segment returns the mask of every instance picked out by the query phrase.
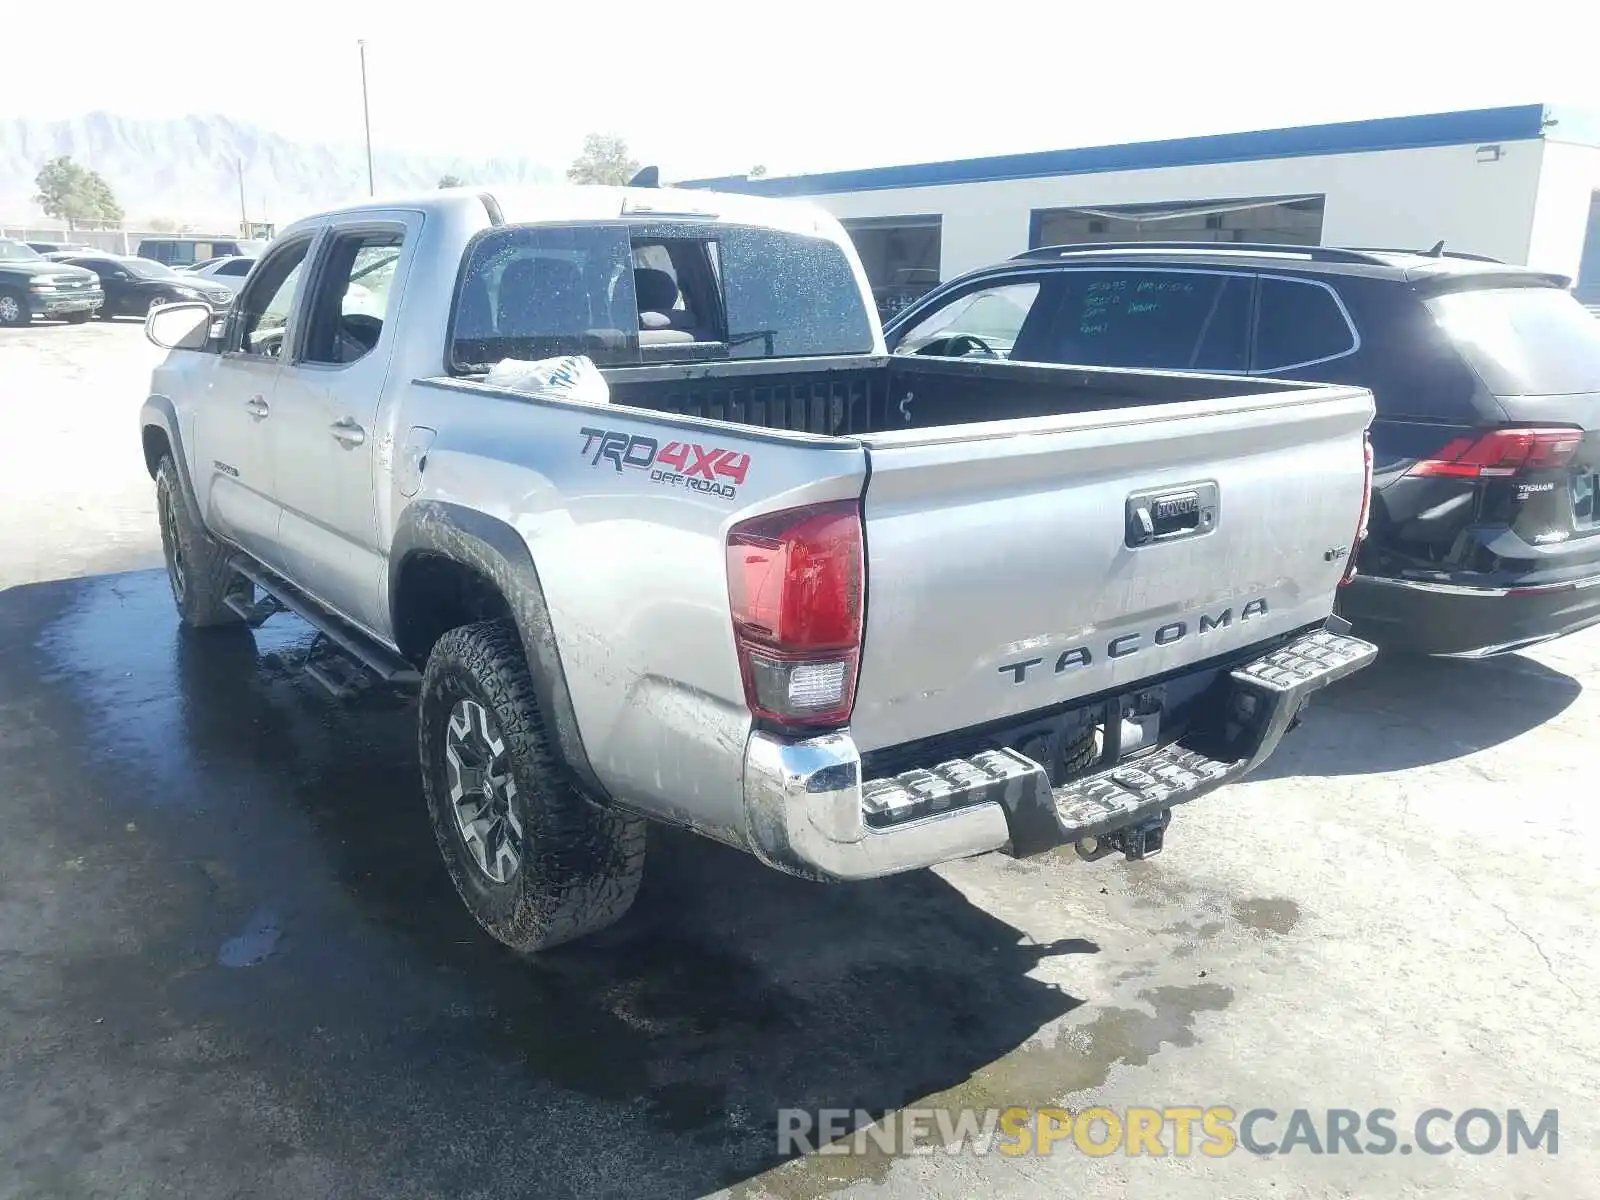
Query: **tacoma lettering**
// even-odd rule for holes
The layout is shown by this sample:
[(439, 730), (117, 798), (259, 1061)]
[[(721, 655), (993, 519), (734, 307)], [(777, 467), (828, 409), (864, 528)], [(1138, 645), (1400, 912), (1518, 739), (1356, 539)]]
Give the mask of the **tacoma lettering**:
[[(1181, 619), (1164, 623), (1149, 634), (1131, 633), (1120, 635), (1110, 640), (1101, 653), (1108, 659), (1126, 658), (1149, 646), (1170, 646), (1193, 636), (1202, 636), (1231, 626), (1235, 618), (1232, 606), (1213, 614), (1200, 613), (1193, 623)], [(1061, 652), (1055, 661), (1052, 674), (1063, 675), (1069, 668), (1090, 666), (1095, 660), (1094, 652), (1088, 645), (1078, 645)], [(1000, 674), (1010, 674), (1013, 684), (1025, 683), (1031, 669), (1044, 663), (1042, 658), (1030, 658), (1000, 665), (997, 669)], [(1254, 617), (1265, 615), (1270, 610), (1266, 598), (1256, 598), (1246, 603), (1239, 612), (1238, 620), (1242, 623)]]

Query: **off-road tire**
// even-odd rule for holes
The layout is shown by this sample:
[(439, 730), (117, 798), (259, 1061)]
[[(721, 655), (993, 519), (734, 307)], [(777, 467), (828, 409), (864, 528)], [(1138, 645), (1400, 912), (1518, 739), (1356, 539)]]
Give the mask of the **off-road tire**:
[[(598, 806), (582, 795), (554, 755), (520, 640), (510, 621), (487, 621), (448, 630), (433, 647), (425, 668), (418, 707), (419, 755), (427, 806), (438, 845), (457, 892), (480, 925), (497, 940), (522, 953), (544, 950), (597, 931), (618, 921), (633, 903), (643, 870), (646, 840), (645, 822), (637, 817)], [(446, 753), (449, 720), (456, 704), (466, 699), (482, 705), (498, 728), (515, 791), (510, 800), (523, 835), (520, 867), (502, 884), (485, 875), (468, 848), (455, 815)]]
[(0, 296), (15, 302), (13, 307), (12, 303), (3, 306), (6, 311), (0, 311), (0, 327), (14, 327), (19, 328), (29, 324), (32, 316), (30, 304), (25, 293), (13, 288), (0, 288)]
[(1065, 748), (1063, 752), (1063, 772), (1070, 775), (1083, 770), (1092, 765), (1098, 754), (1093, 727), (1083, 732), (1078, 741)]
[(239, 594), (247, 601), (253, 598), (253, 585), (228, 565), (229, 552), (193, 521), (184, 499), (180, 477), (171, 455), (163, 456), (156, 475), (157, 512), (168, 579), (182, 623), (194, 629), (237, 624), (243, 619), (224, 601), (229, 594)]

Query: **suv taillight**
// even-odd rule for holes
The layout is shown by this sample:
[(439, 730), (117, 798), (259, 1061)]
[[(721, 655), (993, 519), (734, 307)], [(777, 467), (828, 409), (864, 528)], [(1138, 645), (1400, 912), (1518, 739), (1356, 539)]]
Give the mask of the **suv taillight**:
[(863, 538), (859, 506), (855, 500), (814, 505), (767, 514), (735, 525), (728, 533), (726, 551), (729, 594), (735, 640), (748, 707), (753, 715), (787, 725), (836, 726), (848, 722), (853, 707), (863, 618), (864, 568)]
[(1364, 461), (1364, 485), (1362, 490), (1357, 527), (1354, 540), (1350, 548), (1346, 570), (1340, 582), (1340, 587), (1348, 584), (1356, 576), (1358, 552), (1368, 533), (1373, 481), (1373, 453), (1369, 435), (1364, 435), (1363, 441)]
[(1524, 471), (1564, 466), (1574, 457), (1582, 438), (1581, 430), (1566, 428), (1507, 428), (1494, 430), (1480, 436), (1453, 439), (1433, 456), (1417, 461), (1407, 473), (1414, 476), (1477, 478), (1511, 477)]

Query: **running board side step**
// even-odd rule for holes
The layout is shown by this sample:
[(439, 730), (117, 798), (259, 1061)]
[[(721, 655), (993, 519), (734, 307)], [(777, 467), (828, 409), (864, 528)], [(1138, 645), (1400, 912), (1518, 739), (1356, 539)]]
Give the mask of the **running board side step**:
[(286, 579), (244, 554), (235, 554), (228, 565), (252, 583), (264, 594), (253, 606), (240, 596), (230, 596), (226, 603), (254, 628), (279, 611), (290, 611), (312, 626), (319, 635), (306, 662), (307, 673), (336, 697), (344, 698), (360, 690), (357, 678), (329, 666), (325, 657), (316, 654), (324, 640), (386, 687), (411, 690), (420, 686), (421, 676), (404, 658), (324, 609)]

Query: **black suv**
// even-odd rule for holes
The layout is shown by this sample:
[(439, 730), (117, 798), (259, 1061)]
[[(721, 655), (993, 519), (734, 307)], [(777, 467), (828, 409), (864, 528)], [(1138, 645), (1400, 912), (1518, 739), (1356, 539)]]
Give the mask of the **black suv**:
[(1339, 607), (1366, 635), (1391, 650), (1475, 658), (1520, 649), (1600, 621), (1600, 321), (1572, 298), (1565, 278), (1437, 247), (1429, 251), (1231, 244), (1149, 242), (1044, 247), (943, 284), (895, 316), (884, 332), (892, 353), (1004, 357), (1027, 361), (1267, 376), (1366, 386), (1375, 393), (1374, 488), (1369, 533)]
[(24, 243), (0, 237), (0, 327), (26, 326), (34, 317), (59, 318), (71, 323), (85, 323), (104, 301), (104, 295), (98, 280), (92, 273), (77, 267), (48, 260)]

